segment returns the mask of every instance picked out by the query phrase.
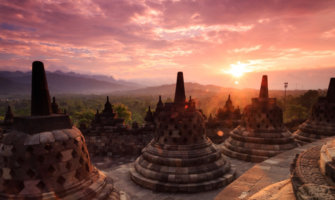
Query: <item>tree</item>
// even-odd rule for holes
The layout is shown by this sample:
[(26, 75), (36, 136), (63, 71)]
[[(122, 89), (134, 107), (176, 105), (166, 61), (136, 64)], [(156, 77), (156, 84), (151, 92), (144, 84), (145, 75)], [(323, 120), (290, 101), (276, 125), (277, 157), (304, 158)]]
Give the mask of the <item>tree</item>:
[(76, 124), (79, 128), (80, 124), (84, 124), (88, 127), (89, 126), (91, 122), (94, 118), (95, 113), (91, 110), (85, 110), (83, 111), (78, 111), (74, 113), (73, 118), (75, 124)]
[(319, 92), (315, 90), (308, 90), (308, 91), (299, 97), (298, 100), (300, 104), (309, 110), (310, 110), (313, 105), (317, 100), (319, 96)]
[(119, 103), (114, 105), (114, 111), (118, 114), (116, 115), (120, 118), (123, 118), (124, 119), (126, 123), (130, 122), (132, 117), (132, 113), (131, 113), (126, 105)]
[(293, 120), (303, 120), (307, 118), (308, 116), (308, 109), (301, 105), (292, 104), (292, 105), (287, 106), (287, 110), (286, 108), (284, 115), (284, 120), (285, 122), (289, 122)]

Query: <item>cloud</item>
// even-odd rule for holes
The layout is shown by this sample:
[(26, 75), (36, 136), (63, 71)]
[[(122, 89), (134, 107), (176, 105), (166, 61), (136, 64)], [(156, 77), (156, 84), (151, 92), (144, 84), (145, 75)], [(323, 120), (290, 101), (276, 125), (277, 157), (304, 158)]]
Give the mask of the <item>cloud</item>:
[(259, 50), (261, 47), (261, 45), (255, 45), (257, 46), (249, 47), (238, 48), (231, 50), (236, 53), (242, 52), (247, 53), (253, 51)]
[(279, 0), (257, 0), (253, 1), (237, 0), (203, 0), (199, 1), (185, 0), (174, 1), (170, 0), (55, 0), (2, 0), (0, 4), (0, 69), (16, 69), (29, 70), (33, 60), (42, 59), (50, 69), (62, 69), (84, 73), (108, 74), (120, 78), (129, 79), (134, 78), (155, 77), (159, 80), (171, 75), (171, 81), (173, 81), (175, 72), (182, 69), (192, 80), (206, 82), (210, 80), (215, 84), (225, 84), (218, 79), (212, 78), (222, 75), (221, 70), (228, 70), (232, 64), (258, 62), (249, 66), (254, 72), (281, 70), (301, 70), (319, 68), (331, 68), (335, 60), (335, 37), (334, 32), (335, 2), (330, 0), (316, 1), (294, 0), (289, 1)]

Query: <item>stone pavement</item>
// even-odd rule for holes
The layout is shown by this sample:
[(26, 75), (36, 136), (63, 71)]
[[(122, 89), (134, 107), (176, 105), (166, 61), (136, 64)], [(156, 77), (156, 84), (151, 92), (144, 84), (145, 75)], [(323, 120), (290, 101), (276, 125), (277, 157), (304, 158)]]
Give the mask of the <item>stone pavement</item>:
[(324, 144), (328, 141), (335, 138), (335, 137), (331, 137), (333, 138), (328, 138), (311, 143), (304, 146), (293, 149), (294, 150), (287, 151), (256, 165), (250, 169), (242, 175), (236, 180), (232, 183), (223, 189), (215, 198), (215, 200), (219, 200), (230, 199), (228, 200), (237, 199), (247, 199), (262, 189), (272, 184), (290, 178), (290, 166), (296, 154), (297, 154), (309, 148), (320, 145)]

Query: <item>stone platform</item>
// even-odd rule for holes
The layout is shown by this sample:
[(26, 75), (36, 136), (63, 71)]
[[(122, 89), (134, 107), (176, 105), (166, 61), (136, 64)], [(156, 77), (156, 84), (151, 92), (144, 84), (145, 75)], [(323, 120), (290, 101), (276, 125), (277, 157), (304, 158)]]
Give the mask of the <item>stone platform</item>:
[(285, 152), (264, 161), (256, 165), (250, 169), (221, 191), (215, 198), (215, 200), (233, 199), (237, 199), (239, 200), (244, 199), (248, 199), (255, 194), (261, 190), (273, 184), (290, 178), (290, 166), (296, 155), (310, 148), (324, 144), (328, 141), (335, 139), (335, 137), (331, 137), (314, 142)]

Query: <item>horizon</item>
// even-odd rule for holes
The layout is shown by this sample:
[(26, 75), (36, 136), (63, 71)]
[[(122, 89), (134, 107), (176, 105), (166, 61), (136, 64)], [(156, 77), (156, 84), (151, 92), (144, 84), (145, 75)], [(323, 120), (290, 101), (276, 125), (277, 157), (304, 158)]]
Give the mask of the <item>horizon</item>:
[[(218, 86), (224, 88), (239, 89), (243, 90), (244, 89), (253, 89), (259, 90), (259, 83), (257, 84), (258, 79), (264, 75), (268, 75), (269, 79), (269, 90), (284, 90), (283, 87), (278, 86), (283, 84), (285, 82), (281, 82), (281, 77), (285, 76), (285, 74), (279, 78), (272, 75), (276, 73), (276, 71), (272, 72), (269, 72), (271, 75), (265, 74), (261, 72), (256, 73), (252, 73), (252, 75), (248, 77), (242, 82), (240, 84), (238, 88), (236, 85), (229, 86), (222, 84), (223, 85), (213, 83), (199, 82), (195, 80), (186, 80), (185, 83), (192, 83), (199, 84), (205, 86)], [(117, 79), (113, 75), (95, 74), (88, 74), (72, 71), (68, 71), (58, 70), (50, 71), (46, 70), (47, 73), (55, 73), (59, 72), (68, 75), (68, 74), (72, 75), (73, 73), (80, 76), (102, 76), (112, 78), (117, 81), (125, 81), (136, 84), (141, 87), (138, 88), (141, 89), (152, 87), (157, 87), (167, 85), (171, 85), (175, 84), (175, 80), (161, 80), (150, 82), (145, 82), (145, 80), (139, 80), (129, 79), (131, 80), (123, 79)], [(301, 91), (308, 90), (327, 90), (329, 85), (329, 79), (323, 79), (323, 87), (316, 87), (313, 81), (309, 84), (314, 86), (310, 87), (298, 84), (298, 82), (293, 82), (293, 86), (290, 85), (286, 90), (288, 91), (303, 90)], [(31, 73), (31, 70), (22, 71), (20, 70), (12, 70), (14, 71), (2, 70), (0, 68), (0, 71), (9, 72)], [(249, 79), (253, 79), (255, 83), (251, 86), (247, 83), (251, 80)], [(293, 79), (298, 75), (292, 75), (291, 79)], [(310, 77), (312, 72), (310, 72), (306, 74)], [(243, 83), (246, 87), (240, 87)], [(91, 77), (90, 78), (98, 80), (100, 79)], [(289, 80), (289, 78), (286, 78), (282, 80)], [(275, 81), (270, 80), (274, 77)], [(305, 76), (305, 73), (300, 75)], [(272, 86), (277, 85), (277, 88)], [(319, 74), (320, 77), (323, 74)], [(104, 80), (99, 80), (101, 81), (106, 81)], [(292, 82), (287, 82), (290, 83)]]
[(269, 87), (273, 89), (284, 89), (284, 82), (289, 82), (288, 90), (327, 89), (331, 77), (335, 75), (335, 26), (332, 19), (335, 19), (335, 2), (326, 0), (321, 2), (296, 0), (292, 1), (255, 1), (251, 3), (243, 1), (217, 1), (213, 0), (195, 1), (99, 1), (87, 0), (78, 2), (58, 1), (4, 1), (0, 3), (0, 70), (13, 71), (30, 71), (32, 61), (37, 60), (44, 62), (48, 71), (72, 72), (80, 74), (113, 76), (114, 78), (142, 84), (148, 86), (156, 86), (175, 82), (175, 75), (179, 70), (184, 72), (186, 82), (217, 85), (224, 87), (257, 89), (262, 75), (269, 74)]

